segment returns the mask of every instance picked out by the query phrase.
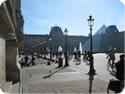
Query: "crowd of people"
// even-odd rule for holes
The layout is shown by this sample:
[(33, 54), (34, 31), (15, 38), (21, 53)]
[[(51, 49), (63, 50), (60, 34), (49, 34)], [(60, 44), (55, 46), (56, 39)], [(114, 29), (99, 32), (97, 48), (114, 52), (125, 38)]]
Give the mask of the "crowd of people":
[[(116, 71), (115, 75), (116, 79), (118, 79), (122, 84), (124, 81), (124, 75), (125, 77), (124, 72), (124, 67), (125, 53), (124, 53), (119, 56), (119, 59), (116, 63), (115, 60), (115, 53), (113, 51), (114, 50), (109, 51), (107, 54), (106, 52), (107, 56), (106, 58), (109, 60), (107, 60), (111, 65), (112, 71), (114, 66), (112, 65), (115, 65)], [(71, 53), (67, 53), (68, 62), (73, 59), (76, 63), (76, 65), (80, 65), (82, 60), (84, 61), (82, 62), (88, 62), (89, 64), (90, 59), (90, 55), (91, 55), (89, 51), (87, 52), (82, 53), (79, 51), (77, 52)], [(36, 56), (36, 55), (34, 56), (33, 54), (29, 56), (26, 54), (26, 56), (25, 54), (21, 60), (21, 65), (22, 67), (26, 67), (35, 65), (35, 60), (36, 58), (40, 58), (40, 55)], [(64, 59), (65, 58), (65, 54), (60, 52), (61, 53), (58, 53), (52, 54), (52, 60), (54, 56), (55, 57), (54, 59), (56, 60), (54, 61), (60, 65), (61, 64), (61, 68), (62, 66), (62, 65), (60, 62), (60, 59), (62, 63), (62, 60), (60, 58)], [(45, 55), (43, 56), (42, 57), (42, 58), (47, 59), (46, 55)]]
[(33, 55), (31, 55), (31, 59), (28, 58), (30, 57), (26, 54), (23, 58), (22, 56), (20, 63), (22, 68), (23, 67), (27, 67), (31, 65), (35, 65), (35, 56)]
[[(119, 61), (115, 63), (115, 54), (112, 50), (110, 51), (107, 53), (106, 52), (107, 56), (108, 57), (106, 57), (111, 64), (111, 68), (113, 68), (114, 62), (116, 66), (115, 66), (117, 70), (116, 73), (116, 78), (121, 79), (123, 77), (124, 73), (124, 62), (125, 58), (124, 54), (120, 55), (120, 60)], [(82, 57), (83, 57), (83, 61), (86, 62), (88, 62), (89, 64), (90, 58), (90, 52), (88, 51), (89, 52), (80, 53), (80, 51), (72, 53), (67, 53), (68, 61), (72, 60), (73, 58), (76, 63), (76, 65), (81, 64)], [(24, 67), (32, 65), (35, 65), (35, 58), (36, 58), (32, 53), (31, 58), (30, 60), (29, 57), (27, 54), (22, 58), (21, 63), (21, 65)], [(65, 59), (65, 55), (62, 57), (62, 56), (63, 54), (64, 53), (58, 54), (60, 53), (56, 53), (55, 56), (53, 53), (52, 57), (56, 56), (55, 57), (56, 63), (60, 62), (58, 60), (58, 58), (63, 57), (62, 58), (64, 57)], [(40, 57), (38, 54), (38, 59)], [(123, 75), (121, 76), (119, 78), (119, 75)], [(45, 55), (44, 58), (46, 57)]]

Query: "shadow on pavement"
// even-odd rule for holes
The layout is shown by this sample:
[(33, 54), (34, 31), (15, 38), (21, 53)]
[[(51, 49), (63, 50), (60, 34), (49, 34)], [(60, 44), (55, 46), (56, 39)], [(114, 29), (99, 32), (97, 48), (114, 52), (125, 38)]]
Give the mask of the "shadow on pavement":
[(89, 76), (89, 94), (92, 94), (92, 90), (93, 86), (92, 88), (93, 84), (94, 76), (95, 75), (91, 74)]
[(63, 67), (61, 68), (56, 71), (55, 71), (52, 73), (48, 75), (43, 77), (43, 79), (45, 79), (49, 78), (56, 73), (64, 69), (66, 67)]

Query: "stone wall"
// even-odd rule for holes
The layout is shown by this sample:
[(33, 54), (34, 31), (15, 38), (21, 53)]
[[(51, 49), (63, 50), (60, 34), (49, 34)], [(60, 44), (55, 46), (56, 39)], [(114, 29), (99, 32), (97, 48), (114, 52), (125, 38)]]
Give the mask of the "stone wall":
[(18, 67), (17, 66), (17, 45), (15, 41), (16, 40), (7, 40), (6, 43), (6, 80), (9, 81), (14, 81), (15, 82), (20, 81), (20, 71)]
[(5, 82), (5, 40), (1, 38), (0, 39), (0, 84), (3, 85), (1, 83)]
[[(23, 32), (23, 25), (24, 23), (22, 14), (21, 16), (21, 0), (7, 0), (1, 4), (0, 7), (0, 88), (3, 90), (5, 90), (6, 84), (8, 84), (8, 80), (10, 84), (10, 82), (15, 82), (20, 81), (20, 74), (19, 63), (17, 67), (18, 59), (18, 48), (20, 43), (19, 39), (22, 39), (20, 38), (20, 34), (22, 37)], [(19, 4), (20, 6), (18, 6)]]
[[(58, 35), (58, 31), (56, 35), (55, 31), (52, 36), (52, 32), (51, 35), (41, 35), (34, 35), (28, 34), (24, 35), (24, 45), (23, 43), (24, 47), (24, 52), (27, 53), (39, 52), (38, 53), (41, 51), (43, 54), (45, 51), (45, 47), (49, 48), (50, 50), (50, 42), (49, 40), (50, 36), (51, 36), (51, 52), (57, 52), (59, 46), (61, 46), (64, 52), (65, 50), (65, 37), (62, 33), (62, 37), (61, 35)], [(82, 45), (88, 40), (88, 37), (82, 36), (74, 36), (68, 35), (67, 43), (68, 49), (69, 52), (73, 52), (74, 51), (74, 47), (78, 48), (76, 49), (79, 50), (79, 44), (81, 41)], [(36, 47), (33, 49), (31, 48), (38, 45), (38, 44), (42, 43), (41, 46)], [(46, 43), (43, 42), (46, 41)]]

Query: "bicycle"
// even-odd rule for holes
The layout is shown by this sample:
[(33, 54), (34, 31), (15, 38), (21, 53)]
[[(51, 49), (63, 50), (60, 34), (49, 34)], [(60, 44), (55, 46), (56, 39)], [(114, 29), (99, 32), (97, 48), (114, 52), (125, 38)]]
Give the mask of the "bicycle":
[(114, 62), (112, 66), (112, 63), (109, 61), (108, 61), (106, 66), (108, 71), (111, 72), (112, 72), (116, 73), (116, 69), (115, 64)]

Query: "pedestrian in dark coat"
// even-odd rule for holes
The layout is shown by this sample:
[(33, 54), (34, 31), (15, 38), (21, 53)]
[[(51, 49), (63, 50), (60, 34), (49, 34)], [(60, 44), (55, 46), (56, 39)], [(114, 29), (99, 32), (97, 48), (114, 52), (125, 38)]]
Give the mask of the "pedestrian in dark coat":
[(25, 58), (25, 66), (27, 66), (28, 62), (28, 58), (29, 60), (28, 55), (26, 55)]
[(121, 55), (120, 56), (120, 60), (115, 64), (117, 72), (116, 73), (116, 78), (120, 80), (124, 80), (124, 65), (125, 55), (123, 54)]
[(31, 59), (32, 65), (36, 65), (35, 64), (34, 60), (35, 62), (35, 58), (32, 54), (32, 61)]

